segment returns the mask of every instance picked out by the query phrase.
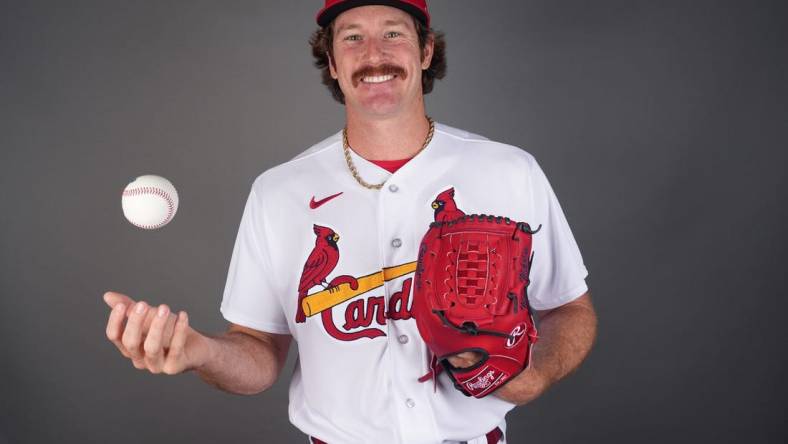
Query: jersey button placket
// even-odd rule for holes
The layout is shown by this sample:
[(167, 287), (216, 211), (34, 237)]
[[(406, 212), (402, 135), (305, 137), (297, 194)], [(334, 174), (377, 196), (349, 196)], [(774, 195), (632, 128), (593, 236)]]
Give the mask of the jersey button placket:
[[(418, 377), (422, 375), (421, 369), (414, 368), (412, 363), (420, 361), (421, 347), (409, 339), (414, 333), (407, 329), (412, 322), (388, 318), (385, 326), (389, 343), (386, 353), (392, 368), (390, 374), (393, 389), (392, 393), (398, 401), (392, 406), (396, 413), (392, 419), (397, 422), (400, 430), (399, 443), (424, 442), (424, 430), (434, 430), (430, 403), (422, 392), (424, 384), (418, 382)], [(383, 267), (393, 267), (400, 266), (414, 260), (416, 255), (415, 247), (410, 242), (412, 223), (408, 215), (413, 211), (411, 197), (405, 188), (392, 183), (387, 183), (379, 196), (379, 218), (381, 222), (379, 229)], [(412, 276), (405, 276), (384, 282), (387, 306), (395, 292), (401, 291), (405, 281), (412, 280)]]

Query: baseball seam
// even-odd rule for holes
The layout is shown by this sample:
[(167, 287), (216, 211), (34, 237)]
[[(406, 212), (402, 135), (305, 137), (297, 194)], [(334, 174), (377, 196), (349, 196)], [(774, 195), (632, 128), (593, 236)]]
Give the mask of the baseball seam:
[(175, 204), (170, 194), (158, 187), (142, 187), (138, 188), (135, 188), (124, 190), (122, 194), (123, 197), (135, 197), (145, 195), (154, 195), (163, 198), (166, 202), (168, 207), (168, 211), (167, 215), (163, 221), (156, 224), (147, 225), (134, 223), (134, 221), (129, 221), (134, 225), (140, 228), (147, 229), (156, 229), (165, 225), (171, 221), (174, 216), (174, 210)]

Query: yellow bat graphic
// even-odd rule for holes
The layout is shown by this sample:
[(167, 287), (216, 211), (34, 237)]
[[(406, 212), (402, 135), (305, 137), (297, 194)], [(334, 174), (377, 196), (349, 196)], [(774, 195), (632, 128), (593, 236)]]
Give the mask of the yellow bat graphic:
[(326, 289), (309, 295), (304, 298), (302, 302), (302, 307), (306, 316), (310, 317), (344, 302), (358, 295), (382, 286), (384, 282), (400, 277), (415, 271), (418, 262), (414, 261), (404, 264), (387, 268), (377, 272), (357, 278), (358, 288), (354, 291), (348, 283), (343, 283), (334, 288)]

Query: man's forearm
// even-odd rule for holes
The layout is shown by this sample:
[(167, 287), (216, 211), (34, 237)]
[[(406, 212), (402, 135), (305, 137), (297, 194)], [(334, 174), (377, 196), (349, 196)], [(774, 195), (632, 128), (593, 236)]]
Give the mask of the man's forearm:
[(207, 336), (205, 349), (207, 354), (205, 362), (194, 370), (205, 382), (227, 392), (246, 395), (259, 393), (269, 388), (276, 380), (286, 357), (286, 351), (280, 350), (274, 342), (264, 341), (239, 332), (230, 332), (215, 336)]
[(597, 318), (587, 293), (571, 303), (557, 308), (541, 317), (538, 326), (538, 340), (534, 346), (532, 357), (531, 366), (500, 389), (494, 393), (505, 400), (522, 405), (538, 397), (552, 385), (576, 370), (589, 353), (596, 338)]

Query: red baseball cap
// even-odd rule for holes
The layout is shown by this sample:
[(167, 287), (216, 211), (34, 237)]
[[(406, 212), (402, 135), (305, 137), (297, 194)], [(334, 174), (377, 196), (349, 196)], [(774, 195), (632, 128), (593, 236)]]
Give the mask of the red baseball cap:
[(352, 8), (367, 5), (383, 5), (397, 8), (409, 13), (416, 18), (429, 29), (430, 17), (426, 2), (426, 0), (380, 0), (376, 1), (368, 0), (325, 0), (325, 5), (318, 13), (316, 17), (317, 24), (322, 27), (326, 26), (341, 13)]

